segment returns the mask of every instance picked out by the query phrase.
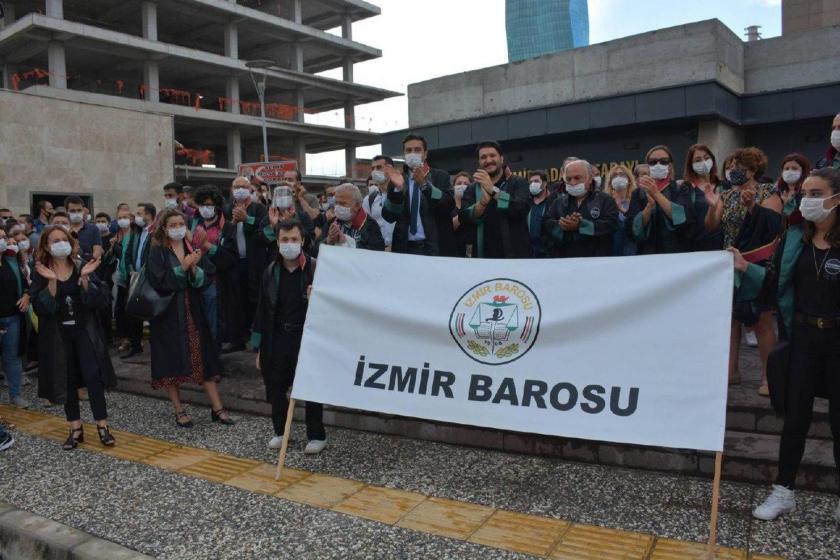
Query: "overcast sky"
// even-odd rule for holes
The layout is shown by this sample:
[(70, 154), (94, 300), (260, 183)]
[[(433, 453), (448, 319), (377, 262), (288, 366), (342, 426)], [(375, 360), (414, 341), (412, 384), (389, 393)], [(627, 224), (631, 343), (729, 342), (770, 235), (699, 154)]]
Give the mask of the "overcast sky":
[[(408, 84), (446, 75), (507, 63), (507, 50), (505, 32), (504, 0), (424, 0), (420, 2), (401, 0), (370, 0), (381, 8), (383, 15), (354, 23), (353, 40), (382, 49), (382, 58), (354, 65), (354, 81), (406, 94)], [(719, 19), (742, 38), (747, 25), (760, 24), (763, 37), (773, 37), (781, 34), (781, 0), (707, 0), (703, 2), (664, 0), (589, 0), (590, 43), (594, 44), (661, 28), (714, 18)], [(405, 128), (408, 124), (408, 99), (404, 96), (356, 107), (356, 126), (360, 129), (381, 132)], [(307, 174), (340, 175), (344, 173), (344, 151), (326, 154), (310, 154), (307, 159)], [(307, 116), (307, 122), (343, 126), (343, 113), (339, 111)], [(371, 157), (379, 152), (379, 146), (358, 148), (357, 157)], [(337, 69), (323, 74), (341, 79), (341, 71)]]

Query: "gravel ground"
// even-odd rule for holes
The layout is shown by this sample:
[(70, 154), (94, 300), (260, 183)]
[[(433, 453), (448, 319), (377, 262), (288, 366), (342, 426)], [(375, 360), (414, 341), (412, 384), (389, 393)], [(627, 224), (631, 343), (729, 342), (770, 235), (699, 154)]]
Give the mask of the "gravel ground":
[[(15, 450), (0, 455), (0, 497), (25, 509), (163, 558), (218, 557), (271, 557), (283, 553), (299, 557), (335, 558), (426, 557), (486, 557), (487, 549), (447, 539), (373, 523), (89, 453), (63, 453), (55, 443), (20, 435)], [(686, 540), (706, 541), (711, 492), (710, 480), (503, 453), (342, 429), (328, 429), (329, 446), (319, 457), (304, 456), (305, 428), (296, 422), (286, 465), (361, 481), (371, 484), (415, 491), (505, 509)], [(836, 558), (840, 549), (840, 532), (830, 517), (838, 498), (827, 494), (800, 492), (797, 511), (788, 518), (769, 523), (754, 521), (749, 512), (767, 495), (767, 488), (747, 484), (723, 483), (719, 535), (720, 545), (800, 559)], [(209, 409), (187, 405), (197, 425), (189, 431), (175, 426), (169, 402), (119, 393), (109, 394), (109, 411), (115, 428), (196, 447), (206, 448), (262, 461), (272, 461), (277, 453), (265, 447), (272, 432), (269, 418), (236, 414), (237, 426), (226, 427), (210, 423)], [(222, 547), (210, 554), (198, 550), (203, 546)], [(60, 407), (43, 409), (58, 416), (64, 413)], [(493, 557), (505, 558), (505, 553), (493, 549)], [(90, 412), (83, 407), (83, 416), (90, 421)], [(245, 529), (248, 538), (237, 536)]]

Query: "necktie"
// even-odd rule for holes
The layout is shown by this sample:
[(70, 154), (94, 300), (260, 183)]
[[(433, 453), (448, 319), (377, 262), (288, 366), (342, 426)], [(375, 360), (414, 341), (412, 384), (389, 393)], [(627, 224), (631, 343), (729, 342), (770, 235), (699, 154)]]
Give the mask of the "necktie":
[(417, 223), (419, 212), (419, 186), (415, 184), (414, 185), (411, 191), (410, 206), (410, 233), (414, 236), (417, 232)]

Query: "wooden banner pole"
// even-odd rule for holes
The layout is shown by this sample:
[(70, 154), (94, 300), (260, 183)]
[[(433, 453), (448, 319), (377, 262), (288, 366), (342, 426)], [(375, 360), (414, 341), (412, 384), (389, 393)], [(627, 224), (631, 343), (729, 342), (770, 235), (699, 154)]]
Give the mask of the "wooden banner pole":
[(277, 467), (275, 475), (275, 480), (280, 480), (284, 466), (285, 459), (288, 447), (292, 422), (295, 406), (295, 398), (289, 398), (289, 405), (284, 430), (283, 439), (279, 453)]
[(713, 560), (715, 556), (717, 542), (717, 535), (718, 515), (720, 492), (720, 486), (722, 466), (722, 452), (715, 453), (715, 467), (713, 485), (712, 507), (711, 511), (710, 530), (706, 556), (708, 560)]

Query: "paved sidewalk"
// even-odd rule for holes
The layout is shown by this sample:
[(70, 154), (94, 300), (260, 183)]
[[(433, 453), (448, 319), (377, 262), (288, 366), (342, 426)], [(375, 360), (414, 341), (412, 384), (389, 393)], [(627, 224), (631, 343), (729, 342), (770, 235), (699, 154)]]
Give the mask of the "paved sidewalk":
[[(0, 498), (42, 515), (154, 556), (165, 558), (237, 558), (287, 556), (319, 558), (395, 557), (418, 558), (523, 557), (487, 547), (328, 511), (95, 453), (61, 451), (58, 443), (16, 431), (17, 446), (0, 456)], [(480, 450), (340, 429), (329, 430), (329, 448), (317, 458), (303, 455), (304, 427), (296, 426), (287, 464), (295, 468), (379, 486), (558, 520), (631, 531), (658, 537), (703, 542), (707, 537), (711, 483), (706, 480)], [(798, 511), (788, 518), (767, 524), (752, 520), (748, 512), (766, 495), (766, 489), (749, 484), (723, 484), (719, 544), (757, 554), (776, 554), (791, 558), (832, 558), (840, 548), (840, 535), (830, 516), (837, 499), (827, 494), (801, 493)], [(276, 453), (264, 447), (271, 430), (267, 418), (242, 415), (236, 427), (228, 428), (210, 424), (208, 409), (190, 406), (197, 425), (192, 431), (176, 428), (167, 402), (124, 394), (111, 394), (109, 401), (114, 427), (172, 444), (216, 451), (250, 461), (273, 462)], [(128, 451), (126, 436), (113, 454)], [(48, 411), (60, 416), (59, 407)], [(94, 432), (87, 436), (97, 445)]]

